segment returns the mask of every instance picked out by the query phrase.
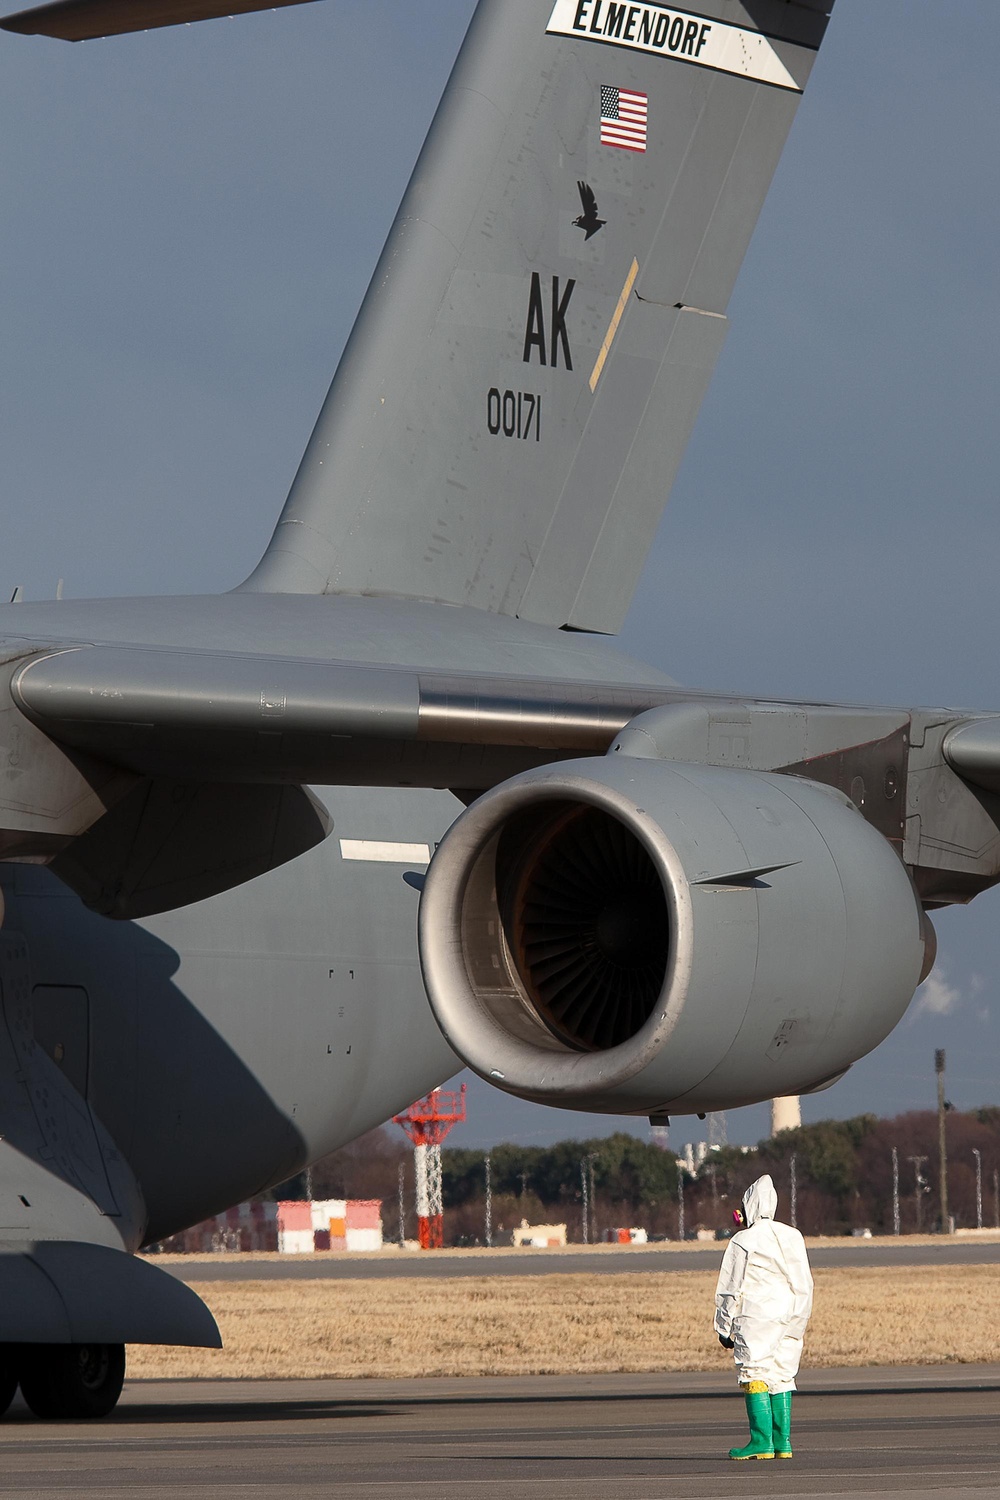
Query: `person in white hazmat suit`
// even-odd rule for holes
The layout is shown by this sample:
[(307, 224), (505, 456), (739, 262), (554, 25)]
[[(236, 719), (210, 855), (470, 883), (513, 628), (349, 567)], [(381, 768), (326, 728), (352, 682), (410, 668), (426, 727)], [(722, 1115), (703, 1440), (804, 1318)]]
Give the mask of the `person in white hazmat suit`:
[(791, 1406), (807, 1323), (812, 1309), (813, 1283), (803, 1237), (797, 1230), (774, 1219), (778, 1197), (770, 1176), (764, 1175), (749, 1188), (743, 1198), (743, 1228), (732, 1237), (726, 1249), (717, 1286), (714, 1327), (724, 1347), (732, 1349), (745, 1398), (751, 1437), (746, 1447), (730, 1449), (731, 1460), (791, 1458)]

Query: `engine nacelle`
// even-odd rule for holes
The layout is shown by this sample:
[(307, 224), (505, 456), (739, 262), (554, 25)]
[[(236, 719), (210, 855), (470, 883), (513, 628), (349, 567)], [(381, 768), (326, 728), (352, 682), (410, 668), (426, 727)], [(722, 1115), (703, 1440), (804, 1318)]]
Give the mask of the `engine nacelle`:
[(933, 958), (932, 932), (897, 853), (842, 794), (794, 776), (645, 760), (619, 755), (564, 763), (526, 773), (484, 794), (452, 826), (431, 861), (420, 907), (420, 947), (425, 983), (436, 1018), (453, 1049), (477, 1073), (510, 1093), (542, 1103), (609, 1113), (701, 1112), (812, 1090), (832, 1081), (882, 1040), (898, 1022)]

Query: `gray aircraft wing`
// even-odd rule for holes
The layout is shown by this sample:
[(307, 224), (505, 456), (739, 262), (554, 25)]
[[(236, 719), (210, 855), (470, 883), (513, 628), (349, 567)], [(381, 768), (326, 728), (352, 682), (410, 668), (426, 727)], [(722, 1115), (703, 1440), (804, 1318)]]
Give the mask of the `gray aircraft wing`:
[[(222, 781), (262, 784), (397, 784), (483, 789), (535, 760), (604, 753), (623, 729), (641, 714), (673, 704), (700, 714), (747, 714), (749, 701), (661, 682), (614, 682), (381, 665), (354, 661), (322, 661), (229, 652), (159, 650), (108, 645), (48, 651), (16, 666), (9, 685), (12, 703), (52, 740), (139, 776), (216, 776)], [(941, 716), (953, 724), (942, 743), (943, 758), (964, 780), (994, 793), (1000, 788), (1000, 718), (951, 710)], [(836, 704), (769, 704), (757, 709), (782, 710), (802, 718), (838, 711)], [(850, 716), (899, 715), (899, 710), (844, 708)]]
[[(12, 701), (37, 725), (59, 742), (141, 775), (217, 775), (219, 779), (255, 782), (374, 783), (372, 758), (382, 746), (387, 757), (402, 758), (407, 746), (421, 747), (422, 767), (411, 770), (417, 784), (447, 784), (446, 761), (434, 762), (432, 746), (447, 753), (451, 747), (603, 753), (617, 732), (639, 712), (692, 693), (651, 683), (647, 686), (371, 665), (347, 661), (321, 662), (250, 655), (95, 646), (47, 654), (14, 672)], [(473, 785), (485, 785), (480, 764)]]
[[(6, 675), (10, 722), (21, 725), (16, 771), (1, 784), (0, 834), (7, 857), (41, 857), (94, 908), (111, 916), (136, 916), (203, 898), (293, 858), (327, 837), (332, 825), (324, 807), (306, 787), (316, 785), (449, 788), (467, 802), (521, 772), (628, 747), (628, 755), (804, 774), (862, 802), (867, 821), (907, 853), (908, 863), (946, 870), (948, 899), (965, 899), (994, 876), (995, 840), (991, 820), (970, 787), (993, 792), (1000, 783), (1000, 719), (952, 710), (905, 710), (731, 699), (628, 675), (629, 664), (604, 679), (578, 677), (566, 642), (564, 676), (516, 675), (484, 665), (476, 672), (432, 661), (406, 666), (378, 660), (330, 660), (248, 652), (104, 644), (52, 649), (12, 647)], [(26, 778), (41, 778), (52, 795), (25, 815)], [(940, 898), (942, 874), (923, 872), (926, 892)], [(449, 639), (447, 620), (439, 620), (441, 653)], [(968, 894), (953, 872), (967, 875)], [(229, 596), (242, 609), (251, 601)]]
[[(37, 730), (32, 767), (61, 791), (56, 816), (26, 818), (0, 796), (0, 849), (17, 857), (42, 854), (87, 903), (108, 915), (134, 916), (207, 896), (302, 854), (329, 835), (332, 820), (308, 786), (347, 785), (447, 787), (468, 801), (484, 789), (532, 766), (582, 753), (602, 753), (634, 714), (669, 700), (670, 689), (396, 667), (204, 651), (192, 652), (99, 646), (46, 653), (15, 670), (9, 687), (11, 715)], [(23, 802), (23, 782), (9, 792)]]

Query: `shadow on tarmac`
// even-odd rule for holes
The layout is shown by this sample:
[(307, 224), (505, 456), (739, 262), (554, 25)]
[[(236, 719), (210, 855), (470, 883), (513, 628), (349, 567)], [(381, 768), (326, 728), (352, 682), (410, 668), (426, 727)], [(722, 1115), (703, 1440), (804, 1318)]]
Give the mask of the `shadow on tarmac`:
[[(113, 1414), (97, 1423), (91, 1421), (46, 1423), (50, 1428), (105, 1429), (109, 1427), (241, 1424), (396, 1418), (428, 1409), (470, 1410), (487, 1407), (514, 1409), (622, 1405), (649, 1405), (668, 1408), (692, 1402), (732, 1406), (739, 1395), (735, 1387), (718, 1391), (604, 1392), (598, 1390), (570, 1393), (436, 1394), (374, 1400), (351, 1397), (333, 1399), (167, 1402), (130, 1401), (119, 1406)], [(804, 1418), (804, 1408), (851, 1396), (912, 1398), (912, 1385), (886, 1383), (877, 1386), (868, 1384), (799, 1392), (800, 1412)], [(19, 1400), (4, 1420), (4, 1427), (39, 1426), (39, 1421)], [(1000, 1394), (1000, 1380), (969, 1383), (957, 1389), (970, 1393)], [(956, 1385), (952, 1384), (921, 1385), (921, 1396), (956, 1395)], [(231, 1384), (245, 1388), (247, 1382), (234, 1380)]]

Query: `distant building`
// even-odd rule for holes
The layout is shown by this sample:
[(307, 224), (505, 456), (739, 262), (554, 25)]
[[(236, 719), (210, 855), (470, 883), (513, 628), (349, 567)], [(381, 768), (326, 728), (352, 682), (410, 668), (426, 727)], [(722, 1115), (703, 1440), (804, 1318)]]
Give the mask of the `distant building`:
[(696, 1143), (689, 1142), (684, 1144), (682, 1154), (677, 1159), (679, 1167), (693, 1177), (705, 1160), (709, 1152), (710, 1148), (708, 1141), (700, 1141)]
[(786, 1096), (776, 1098), (771, 1101), (771, 1131), (772, 1137), (785, 1130), (797, 1129), (801, 1127), (801, 1113), (800, 1100), (798, 1096)]
[(308, 1253), (321, 1250), (350, 1251), (371, 1251), (381, 1249), (383, 1240), (380, 1202), (376, 1200), (314, 1200), (310, 1202), (285, 1201), (277, 1204), (278, 1250), (283, 1253)]
[(157, 1248), (162, 1252), (195, 1254), (237, 1252), (252, 1253), (311, 1253), (317, 1251), (369, 1251), (382, 1249), (381, 1203), (377, 1200), (321, 1200), (315, 1201), (253, 1202), (240, 1204), (160, 1243)]
[(622, 1245), (637, 1244), (646, 1244), (648, 1240), (648, 1234), (645, 1228), (639, 1227), (632, 1227), (628, 1228), (615, 1228), (606, 1230), (606, 1242)]
[(512, 1231), (512, 1243), (515, 1247), (548, 1248), (565, 1246), (567, 1242), (566, 1224), (530, 1225), (523, 1218), (521, 1225)]

